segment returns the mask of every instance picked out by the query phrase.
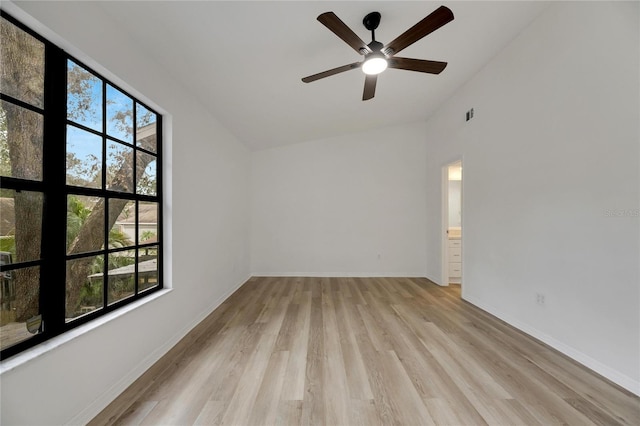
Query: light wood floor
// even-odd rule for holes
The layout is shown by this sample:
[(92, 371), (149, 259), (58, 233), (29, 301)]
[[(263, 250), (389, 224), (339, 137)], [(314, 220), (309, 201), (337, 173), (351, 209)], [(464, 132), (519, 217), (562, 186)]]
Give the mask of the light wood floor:
[(460, 299), (460, 287), (440, 288), (426, 279), (382, 278), (252, 278), (89, 424), (119, 424), (338, 425), (430, 425), (478, 425), (491, 424), (514, 425), (560, 424), (577, 425), (640, 425), (640, 399), (596, 375), (562, 355)]

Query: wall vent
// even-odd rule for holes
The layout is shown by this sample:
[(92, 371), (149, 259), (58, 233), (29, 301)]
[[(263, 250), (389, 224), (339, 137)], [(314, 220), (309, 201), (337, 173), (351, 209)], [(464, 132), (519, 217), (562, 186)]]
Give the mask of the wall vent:
[(466, 112), (466, 121), (470, 121), (473, 118), (474, 114), (474, 110), (472, 107), (470, 110)]

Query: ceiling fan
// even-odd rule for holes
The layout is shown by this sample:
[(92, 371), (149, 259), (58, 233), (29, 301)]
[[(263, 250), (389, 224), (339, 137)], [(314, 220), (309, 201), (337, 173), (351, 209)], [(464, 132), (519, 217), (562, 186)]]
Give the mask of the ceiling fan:
[(364, 60), (335, 68), (302, 78), (303, 82), (308, 83), (343, 72), (358, 68), (361, 68), (366, 75), (363, 96), (363, 101), (368, 100), (374, 97), (378, 74), (384, 71), (386, 67), (435, 74), (439, 74), (447, 66), (446, 62), (397, 57), (394, 55), (422, 38), (453, 20), (454, 16), (450, 9), (444, 6), (440, 7), (395, 39), (386, 45), (375, 40), (375, 30), (379, 24), (382, 15), (378, 12), (372, 12), (366, 15), (363, 21), (364, 27), (372, 32), (372, 41), (367, 45), (342, 21), (332, 12), (327, 12), (318, 16), (316, 19), (360, 54), (364, 56)]

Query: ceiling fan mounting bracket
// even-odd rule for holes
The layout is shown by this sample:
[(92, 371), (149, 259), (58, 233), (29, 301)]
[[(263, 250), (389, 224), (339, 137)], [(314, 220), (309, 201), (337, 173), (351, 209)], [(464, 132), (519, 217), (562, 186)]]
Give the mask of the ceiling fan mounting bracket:
[(381, 17), (381, 14), (378, 12), (371, 12), (365, 16), (363, 20), (363, 24), (367, 30), (372, 31), (374, 31), (379, 25)]

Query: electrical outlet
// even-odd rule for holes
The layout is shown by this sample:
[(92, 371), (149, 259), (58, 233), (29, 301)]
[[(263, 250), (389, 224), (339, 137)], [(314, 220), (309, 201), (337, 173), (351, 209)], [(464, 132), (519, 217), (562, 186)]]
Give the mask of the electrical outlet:
[(536, 303), (539, 305), (545, 305), (545, 295), (541, 293), (536, 293)]

